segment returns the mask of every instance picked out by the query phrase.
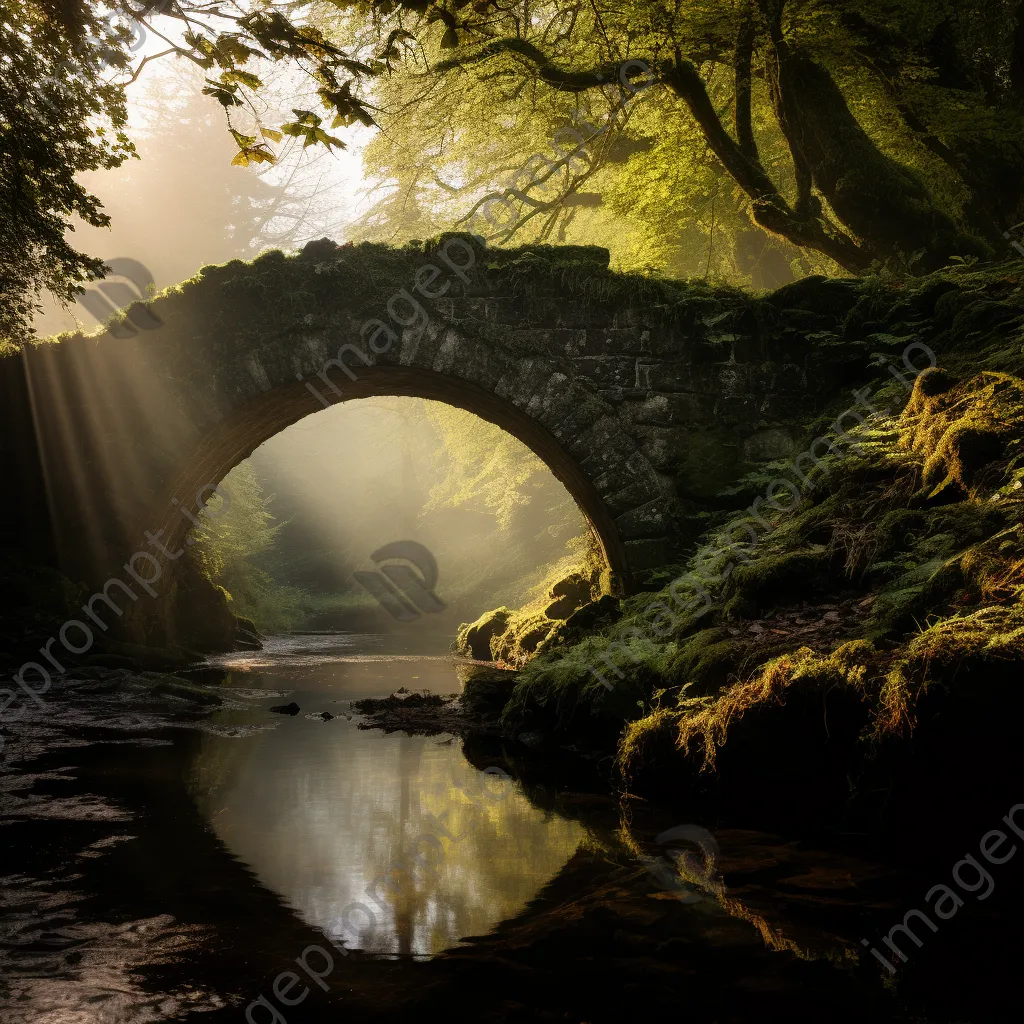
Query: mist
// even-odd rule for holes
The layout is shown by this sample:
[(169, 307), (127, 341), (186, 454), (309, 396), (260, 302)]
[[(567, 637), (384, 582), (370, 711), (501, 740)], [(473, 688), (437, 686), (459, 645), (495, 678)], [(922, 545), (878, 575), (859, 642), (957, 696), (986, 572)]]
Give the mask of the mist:
[[(221, 516), (207, 517), (199, 549), (213, 580), (229, 591), (236, 614), (252, 619), (259, 629), (400, 631), (453, 637), (458, 625), (492, 606), (522, 606), (572, 569), (589, 542), (589, 526), (564, 487), (522, 442), (472, 414), (438, 402), (409, 398), (371, 398), (338, 404), (301, 420), (266, 442), (226, 477), (222, 486), (229, 504)], [(384, 545), (410, 540), (426, 548), (437, 562), (436, 596), (444, 608), (428, 607), (404, 620), (395, 620), (356, 575), (377, 571), (371, 555)]]
[[(362, 128), (350, 130), (347, 150), (304, 150), (296, 139), (281, 146), (277, 165), (232, 165), (238, 148), (229, 131), (222, 106), (202, 92), (203, 72), (179, 60), (163, 58), (148, 64), (139, 80), (129, 87), (129, 132), (139, 156), (114, 169), (82, 173), (79, 180), (99, 197), (112, 223), (105, 229), (78, 223), (71, 239), (82, 251), (105, 260), (130, 258), (142, 264), (150, 274), (149, 292), (157, 292), (191, 278), (202, 266), (238, 258), (249, 260), (268, 248), (295, 249), (314, 238), (327, 236), (343, 242), (363, 196), (361, 151), (370, 133)], [(34, 327), (40, 337), (81, 329), (96, 330), (100, 321), (81, 299), (69, 308), (45, 295)], [(295, 75), (277, 73), (275, 94), (283, 105), (297, 102)], [(144, 284), (133, 282), (136, 295)]]

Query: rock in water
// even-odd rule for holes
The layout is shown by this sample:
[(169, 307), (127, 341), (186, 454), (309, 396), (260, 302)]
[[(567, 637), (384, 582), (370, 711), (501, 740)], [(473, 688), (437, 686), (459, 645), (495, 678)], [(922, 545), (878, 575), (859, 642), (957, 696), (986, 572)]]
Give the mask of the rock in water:
[(282, 705), (271, 707), (268, 711), (275, 713), (292, 716), (297, 715), (301, 710), (297, 703), (293, 701), (286, 705)]

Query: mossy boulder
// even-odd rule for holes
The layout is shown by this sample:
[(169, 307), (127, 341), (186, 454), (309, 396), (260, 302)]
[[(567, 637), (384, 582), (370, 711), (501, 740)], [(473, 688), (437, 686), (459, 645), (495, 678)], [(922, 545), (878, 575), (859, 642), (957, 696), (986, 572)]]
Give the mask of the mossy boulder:
[(771, 608), (826, 595), (834, 584), (828, 574), (829, 556), (823, 545), (765, 555), (738, 566), (733, 570), (728, 583), (725, 613), (727, 617), (754, 617)]
[(549, 591), (551, 602), (544, 610), (544, 614), (551, 619), (567, 619), (578, 609), (591, 602), (593, 594), (593, 582), (581, 573), (573, 573), (554, 584)]
[(977, 496), (979, 489), (1003, 472), (997, 464), (994, 473), (984, 474), (986, 469), (1002, 461), (1010, 446), (1019, 449), (1024, 436), (1024, 381), (1009, 374), (986, 372), (953, 387), (946, 378), (927, 373), (919, 377), (901, 420), (902, 430), (901, 444), (906, 449), (924, 458), (922, 482), (933, 498), (950, 486), (957, 488), (961, 495)]
[(557, 628), (558, 624), (541, 612), (514, 615), (508, 622), (504, 632), (493, 637), (491, 641), (491, 652), (494, 660), (514, 668), (519, 668), (525, 665)]
[(668, 682), (672, 685), (692, 685), (695, 693), (710, 693), (725, 684), (743, 661), (749, 649), (749, 642), (734, 636), (733, 631), (725, 627), (713, 627), (699, 631), (679, 645), (679, 652), (670, 664)]
[(490, 661), (493, 657), (491, 649), (491, 642), (505, 632), (514, 613), (508, 607), (501, 607), (487, 612), (472, 623), (464, 624), (459, 629), (456, 640), (456, 652), (464, 656), (483, 661)]
[(464, 679), (461, 703), (464, 709), (471, 714), (498, 718), (511, 697), (517, 681), (517, 673), (493, 668), (474, 667), (473, 671)]

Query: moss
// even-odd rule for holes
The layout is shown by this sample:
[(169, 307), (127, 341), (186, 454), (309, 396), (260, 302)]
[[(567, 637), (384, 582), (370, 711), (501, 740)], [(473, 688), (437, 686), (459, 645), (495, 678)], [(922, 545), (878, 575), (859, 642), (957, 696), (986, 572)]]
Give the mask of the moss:
[(505, 630), (492, 638), (490, 646), (493, 660), (501, 664), (514, 668), (519, 668), (526, 664), (537, 651), (540, 646), (555, 630), (557, 623), (542, 612), (514, 613), (509, 619)]
[[(974, 374), (962, 379), (936, 370), (921, 376), (902, 414), (858, 429), (860, 450), (830, 461), (794, 511), (775, 516), (757, 544), (729, 549), (733, 568), (723, 589), (725, 604), (712, 610), (698, 632), (646, 652), (642, 670), (648, 672), (674, 647), (668, 671), (648, 681), (648, 692), (685, 683), (675, 706), (662, 703), (626, 724), (617, 754), (620, 769), (630, 788), (658, 789), (666, 778), (705, 795), (694, 778), (713, 775), (718, 800), (727, 792), (741, 805), (753, 791), (770, 800), (761, 783), (767, 776), (812, 807), (803, 778), (822, 777), (820, 796), (837, 807), (851, 798), (849, 780), (870, 778), (869, 795), (911, 785), (913, 756), (890, 753), (897, 740), (934, 768), (955, 763), (974, 778), (985, 758), (1007, 759), (1019, 745), (1018, 731), (1004, 723), (999, 709), (1022, 704), (1017, 676), (1024, 659), (1024, 380), (1002, 373)], [(837, 626), (848, 638), (801, 646), (784, 637), (765, 645), (730, 627), (729, 618), (760, 615), (775, 603), (813, 601), (845, 587), (853, 594)], [(728, 537), (741, 535), (727, 521), (688, 567), (708, 585), (727, 560), (708, 555)], [(983, 735), (995, 746), (972, 759), (966, 748)]]
[(455, 643), (455, 651), (462, 656), (484, 661), (492, 660), (491, 644), (493, 640), (504, 633), (514, 613), (510, 608), (503, 607), (486, 612), (472, 623), (465, 623), (460, 626)]
[(830, 589), (828, 573), (828, 555), (823, 545), (815, 548), (786, 551), (761, 557), (736, 567), (730, 577), (726, 592), (727, 600), (724, 611), (726, 617), (754, 617), (770, 608), (823, 595)]
[(564, 646), (579, 642), (589, 633), (604, 627), (613, 626), (621, 617), (621, 601), (617, 598), (606, 593), (595, 601), (591, 601), (570, 614), (548, 637), (544, 643), (544, 650), (549, 652), (560, 646)]
[(532, 599), (523, 607), (515, 611), (504, 607), (486, 613), (473, 623), (463, 624), (458, 631), (455, 647), (457, 653), (481, 660), (493, 660), (513, 669), (521, 668), (541, 650), (565, 643), (568, 637), (582, 635), (584, 628), (580, 623), (615, 616), (609, 602), (592, 610), (567, 631), (567, 623), (578, 611), (590, 605), (610, 583), (608, 569), (592, 535), (581, 539), (587, 543), (576, 545), (575, 552), (556, 563), (549, 574), (534, 590)]
[(724, 745), (732, 728), (748, 713), (767, 704), (784, 704), (791, 689), (797, 687), (804, 691), (822, 692), (835, 687), (849, 688), (861, 695), (865, 694), (865, 679), (875, 652), (871, 643), (862, 640), (850, 642), (823, 656), (806, 647), (774, 659), (760, 669), (747, 681), (733, 685), (716, 698), (683, 698), (676, 715), (676, 746), (687, 755), (700, 755), (704, 768), (714, 768), (720, 748)]
[(922, 485), (930, 489), (929, 497), (934, 498), (948, 487), (956, 486), (962, 494), (977, 497), (1001, 474), (998, 465), (994, 473), (985, 474), (985, 470), (999, 461), (1010, 445), (1018, 452), (1024, 433), (1024, 382), (1007, 374), (986, 372), (960, 385), (950, 387), (944, 379), (937, 393), (930, 384), (935, 374), (931, 371), (920, 375), (902, 418), (902, 447), (924, 457)]
[[(625, 721), (640, 717), (650, 695), (652, 682), (667, 666), (659, 663), (646, 672), (643, 667), (657, 645), (638, 639), (624, 651), (612, 650), (612, 641), (605, 637), (594, 637), (558, 654), (542, 654), (530, 662), (520, 673), (517, 685), (502, 717), (502, 726), (514, 735), (532, 731), (548, 732), (565, 737), (584, 737), (594, 745), (613, 748)], [(619, 677), (611, 666), (623, 660), (630, 669)]]
[(914, 725), (914, 707), (922, 695), (935, 686), (952, 686), (960, 672), (966, 672), (972, 665), (986, 667), (999, 663), (1024, 660), (1024, 609), (1018, 606), (988, 606), (965, 615), (956, 615), (940, 620), (913, 636), (899, 652), (887, 674), (880, 698), (880, 711), (876, 726), (876, 736), (886, 733), (902, 734)]
[(727, 682), (729, 675), (735, 672), (750, 649), (749, 643), (735, 638), (729, 629), (722, 627), (713, 627), (698, 632), (679, 645), (679, 652), (670, 663), (667, 682), (673, 685), (692, 685), (697, 692), (703, 693), (710, 692)]
[(680, 771), (680, 760), (677, 755), (676, 738), (680, 713), (672, 708), (658, 708), (648, 715), (627, 723), (619, 745), (618, 760), (620, 771), (627, 784), (635, 783), (640, 773), (648, 774), (653, 772)]

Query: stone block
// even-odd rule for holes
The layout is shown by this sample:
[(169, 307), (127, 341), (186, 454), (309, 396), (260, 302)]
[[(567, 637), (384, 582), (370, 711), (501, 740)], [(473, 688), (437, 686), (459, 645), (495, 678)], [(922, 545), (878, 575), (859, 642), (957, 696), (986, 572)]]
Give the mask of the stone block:
[(637, 356), (644, 352), (644, 336), (650, 333), (639, 329), (589, 328), (577, 332), (577, 340), (572, 349), (567, 349), (567, 354), (574, 356)]
[(713, 416), (716, 398), (713, 394), (703, 394), (690, 392), (665, 396), (669, 404), (671, 416), (670, 422), (674, 425), (687, 426), (699, 426), (706, 425), (711, 422)]
[(639, 449), (655, 469), (661, 471), (671, 471), (679, 460), (681, 448), (685, 448), (685, 442), (681, 445), (681, 437), (682, 431), (678, 428), (643, 425), (634, 425), (632, 432)]
[(634, 574), (661, 567), (666, 564), (670, 551), (670, 545), (667, 538), (648, 538), (644, 539), (629, 540), (625, 541), (626, 560), (630, 569)]
[(694, 390), (693, 367), (689, 364), (680, 360), (670, 361), (654, 361), (636, 360), (634, 388), (650, 392), (670, 392)]
[(652, 474), (648, 480), (634, 478), (618, 489), (609, 493), (602, 490), (602, 498), (605, 504), (615, 516), (623, 515), (654, 500), (658, 500), (662, 495)]
[(780, 428), (767, 428), (756, 432), (745, 439), (742, 443), (741, 451), (743, 459), (748, 462), (764, 462), (780, 460), (791, 456), (795, 447), (793, 439), (787, 430)]
[(580, 375), (595, 382), (599, 387), (628, 387), (633, 385), (636, 376), (635, 359), (628, 357), (608, 356), (579, 357), (572, 361), (573, 370)]
[(618, 516), (615, 521), (623, 540), (646, 538), (663, 537), (671, 532), (671, 518), (669, 514), (669, 500), (665, 498), (657, 498)]
[(673, 422), (673, 411), (669, 396), (665, 395), (651, 395), (642, 399), (625, 400), (621, 413), (624, 419), (635, 424), (642, 424), (668, 426)]
[(507, 399), (520, 408), (525, 408), (537, 389), (550, 377), (551, 371), (550, 366), (544, 361), (537, 359), (517, 359), (505, 371), (496, 382), (493, 390), (495, 394)]

